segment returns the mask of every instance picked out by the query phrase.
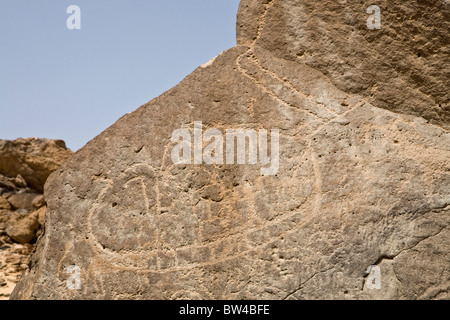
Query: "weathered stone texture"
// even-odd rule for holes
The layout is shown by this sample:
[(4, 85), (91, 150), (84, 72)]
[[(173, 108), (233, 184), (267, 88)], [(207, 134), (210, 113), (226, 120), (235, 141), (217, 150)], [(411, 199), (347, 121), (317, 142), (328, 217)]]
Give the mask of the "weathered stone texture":
[[(423, 1), (390, 1), (389, 7), (383, 7), (383, 26), (381, 30), (366, 30), (366, 3), (361, 1), (243, 0), (238, 17), (238, 46), (223, 53), (210, 63), (197, 69), (174, 88), (122, 118), (69, 159), (47, 182), (45, 192), (48, 208), (45, 234), (40, 240), (27, 270), (13, 295), (14, 299), (321, 299), (448, 299), (450, 287), (449, 261), (450, 147), (448, 100), (448, 77), (446, 48), (448, 4), (437, 0), (432, 8)], [(181, 128), (193, 128), (194, 121), (202, 121), (205, 128), (280, 129), (280, 168), (276, 176), (260, 176), (260, 165), (174, 165), (170, 156), (172, 131)], [(72, 265), (81, 269), (82, 290), (68, 290), (66, 268)], [(372, 264), (381, 268), (381, 290), (371, 290), (366, 286), (367, 270)]]
[[(367, 97), (374, 106), (397, 112), (417, 115), (449, 129), (450, 117), (450, 69), (446, 66), (450, 65), (450, 17), (449, 2), (440, 0), (422, 1), (358, 1), (350, 0), (328, 1), (300, 0), (246, 0), (241, 2), (237, 25), (237, 36), (238, 44), (249, 45), (255, 44), (271, 51), (274, 55), (293, 61), (305, 64), (325, 74), (339, 89)], [(378, 5), (381, 10), (381, 30), (371, 30), (366, 26), (369, 15), (365, 12), (370, 5)]]

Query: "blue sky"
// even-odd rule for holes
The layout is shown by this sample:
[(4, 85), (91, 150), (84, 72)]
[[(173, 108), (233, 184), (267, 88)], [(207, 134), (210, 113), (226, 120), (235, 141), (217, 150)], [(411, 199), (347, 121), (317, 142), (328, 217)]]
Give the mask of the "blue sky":
[[(65, 140), (68, 147), (75, 151), (115, 122), (119, 117), (133, 110), (174, 86), (195, 69), (226, 49), (235, 46), (235, 24), (239, 0), (33, 0), (0, 0), (0, 139), (14, 139), (20, 137), (39, 137)], [(81, 10), (81, 30), (69, 30), (65, 24), (70, 15), (65, 12), (70, 5), (78, 5)]]

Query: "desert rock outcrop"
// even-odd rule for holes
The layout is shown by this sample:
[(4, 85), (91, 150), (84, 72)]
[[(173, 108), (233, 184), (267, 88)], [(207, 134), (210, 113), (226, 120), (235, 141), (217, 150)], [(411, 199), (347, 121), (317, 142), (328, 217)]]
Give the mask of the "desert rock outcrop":
[[(449, 3), (445, 1), (392, 1), (379, 3), (382, 15), (381, 29), (368, 29), (366, 8), (375, 3), (359, 1), (264, 0), (242, 0), (238, 14), (237, 29), (238, 46), (226, 51), (185, 78), (179, 85), (122, 118), (79, 151), (51, 175), (45, 186), (47, 213), (46, 229), (12, 298), (17, 299), (433, 299), (448, 299), (450, 295), (450, 163), (448, 45)], [(227, 161), (236, 153), (239, 162), (239, 149), (218, 143), (213, 152), (206, 152), (212, 139), (224, 142), (230, 130), (247, 130), (249, 147), (239, 165)], [(267, 167), (261, 143), (265, 138), (279, 144), (270, 144), (270, 158), (277, 169), (266, 175), (261, 174)], [(69, 286), (73, 270), (79, 270), (79, 287)], [(175, 150), (189, 153), (183, 165), (173, 159), (179, 156)], [(188, 133), (181, 148), (174, 139)], [(211, 158), (227, 160), (207, 164)], [(250, 153), (259, 150), (257, 159)]]
[[(24, 180), (23, 183), (36, 190), (42, 192), (45, 183), (49, 175), (58, 168), (73, 152), (66, 148), (65, 142), (61, 140), (57, 140), (30, 138), (22, 138), (11, 141), (9, 140), (0, 140), (0, 174), (5, 176), (15, 178), (18, 174)], [(0, 179), (0, 188), (2, 183)]]
[(72, 152), (65, 148), (64, 142), (60, 140), (38, 139), (34, 138), (26, 139), (21, 138), (13, 141), (5, 140), (0, 140), (0, 300), (8, 299), (23, 271), (27, 266), (29, 256), (34, 249), (36, 240), (42, 234), (45, 222), (46, 202), (41, 190), (48, 175), (56, 169)]

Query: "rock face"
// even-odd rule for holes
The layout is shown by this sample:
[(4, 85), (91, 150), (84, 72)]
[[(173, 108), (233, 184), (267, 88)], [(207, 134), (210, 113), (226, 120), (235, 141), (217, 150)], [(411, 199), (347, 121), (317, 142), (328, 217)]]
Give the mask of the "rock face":
[[(48, 207), (46, 228), (23, 276), (12, 295), (13, 299), (445, 299), (450, 298), (450, 193), (450, 156), (448, 72), (448, 1), (389, 1), (389, 7), (380, 2), (382, 29), (368, 29), (366, 8), (374, 3), (342, 1), (270, 0), (242, 0), (237, 25), (238, 46), (223, 53), (185, 78), (179, 85), (130, 114), (126, 115), (80, 150), (49, 178), (45, 190)], [(227, 158), (240, 150), (219, 144), (211, 153), (206, 152), (212, 133), (215, 141), (226, 141), (221, 134), (238, 129), (249, 130), (248, 158), (241, 159), (241, 164), (232, 164)], [(261, 174), (267, 166), (263, 154), (264, 131), (270, 135), (270, 153), (275, 169), (267, 175)], [(258, 134), (258, 161), (252, 161), (252, 134)], [(193, 153), (183, 165), (176, 161), (180, 150)], [(175, 139), (187, 131), (189, 136), (183, 145), (180, 149)], [(220, 160), (223, 154), (227, 155), (224, 165)], [(78, 276), (78, 286), (70, 286)], [(214, 164), (207, 163), (216, 156)]]
[(31, 242), (35, 236), (37, 230), (40, 228), (37, 211), (20, 220), (11, 221), (9, 225), (6, 229), (6, 232), (9, 237), (16, 242), (24, 244)]

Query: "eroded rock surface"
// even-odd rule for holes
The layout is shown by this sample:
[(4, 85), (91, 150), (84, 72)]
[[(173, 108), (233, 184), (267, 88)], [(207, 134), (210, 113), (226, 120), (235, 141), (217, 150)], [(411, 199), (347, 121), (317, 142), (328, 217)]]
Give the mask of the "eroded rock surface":
[[(383, 6), (383, 27), (379, 30), (366, 30), (366, 8), (373, 3), (343, 1), (243, 0), (238, 17), (238, 45), (196, 70), (175, 87), (132, 113), (126, 115), (80, 150), (49, 178), (45, 190), (48, 207), (46, 228), (27, 269), (13, 294), (14, 299), (376, 299), (448, 299), (450, 287), (449, 223), (450, 219), (450, 146), (448, 102), (448, 71), (443, 67), (448, 60), (443, 44), (448, 28), (448, 2), (436, 1), (432, 9), (422, 1), (390, 1), (389, 8)], [(205, 129), (279, 129), (279, 169), (276, 175), (261, 176), (261, 164), (175, 165), (171, 157), (173, 132), (181, 128), (192, 129), (200, 120)], [(369, 267), (378, 267), (381, 273), (379, 290), (367, 285)], [(76, 266), (80, 272), (80, 290), (68, 286), (69, 266)], [(421, 26), (415, 34), (406, 35), (413, 26)], [(421, 84), (412, 80), (418, 72), (422, 78)], [(414, 64), (418, 71), (407, 69)]]
[[(355, 1), (349, 0), (327, 1), (301, 0), (243, 0), (241, 4), (237, 25), (237, 36), (238, 44), (251, 46), (255, 44), (268, 50), (275, 55), (287, 60), (305, 64), (323, 73), (336, 86), (343, 91), (363, 95), (375, 106), (401, 113), (417, 115), (449, 129), (450, 119), (450, 92), (450, 72), (446, 66), (450, 65), (450, 39), (448, 32), (450, 25), (449, 2), (440, 0), (422, 1)], [(373, 5), (377, 5), (381, 11), (381, 28), (373, 31), (367, 27), (367, 21), (370, 16), (366, 10)]]

